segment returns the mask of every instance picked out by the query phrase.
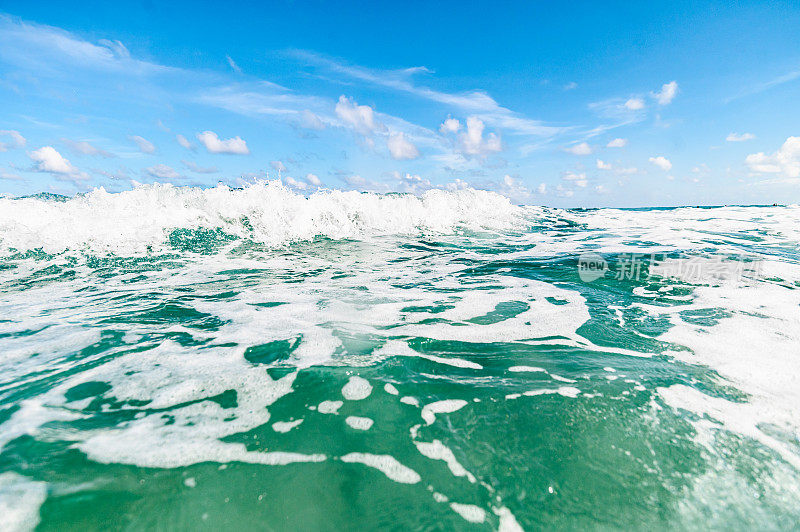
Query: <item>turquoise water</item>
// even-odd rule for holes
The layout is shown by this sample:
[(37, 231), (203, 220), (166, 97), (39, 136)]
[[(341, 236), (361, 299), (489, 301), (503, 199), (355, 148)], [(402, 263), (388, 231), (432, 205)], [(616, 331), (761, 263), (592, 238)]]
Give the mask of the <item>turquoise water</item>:
[[(431, 192), (423, 197), (324, 192), (304, 199), (273, 183), (242, 190), (142, 187), (130, 193), (0, 200), (0, 522), (8, 529), (66, 530), (117, 529), (423, 530), (522, 529), (795, 529), (800, 519), (800, 208), (795, 206), (576, 211), (514, 206), (490, 192)], [(586, 275), (586, 256), (603, 264), (598, 276)]]

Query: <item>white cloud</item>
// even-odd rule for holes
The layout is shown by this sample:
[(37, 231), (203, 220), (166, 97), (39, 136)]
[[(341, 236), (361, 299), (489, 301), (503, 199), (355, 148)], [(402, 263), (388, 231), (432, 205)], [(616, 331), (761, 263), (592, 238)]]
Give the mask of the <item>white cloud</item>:
[(577, 89), (578, 85), (577, 83), (573, 81), (574, 82), (570, 82), (564, 85), (563, 89), (566, 91)]
[(599, 194), (604, 194), (608, 193), (608, 190), (604, 185), (600, 184), (594, 187), (595, 192)]
[(110, 157), (114, 157), (114, 155), (93, 145), (86, 141), (73, 141), (69, 139), (62, 139), (63, 142), (74, 152), (86, 155), (97, 155), (108, 158)]
[(20, 181), (23, 179), (17, 174), (16, 174), (4, 171), (5, 170), (0, 170), (0, 180), (16, 181)]
[(189, 150), (193, 150), (194, 146), (187, 138), (180, 134), (176, 134), (176, 139), (179, 145)]
[(634, 111), (643, 109), (645, 106), (644, 100), (637, 97), (628, 99), (624, 104), (624, 107), (629, 110)]
[(370, 106), (364, 105), (359, 105), (354, 101), (343, 95), (341, 95), (335, 107), (336, 115), (344, 122), (363, 135), (368, 135), (377, 130), (381, 130), (385, 127), (376, 121), (374, 111)]
[(582, 155), (580, 156), (588, 155), (592, 153), (592, 149), (590, 145), (585, 142), (581, 143), (577, 144), (568, 148), (564, 150), (575, 155)]
[(731, 132), (726, 138), (726, 142), (741, 142), (751, 140), (756, 138), (754, 134), (748, 133), (739, 134)]
[(541, 195), (543, 195), (547, 193), (547, 185), (544, 183), (540, 183), (537, 187), (536, 192)]
[(202, 167), (191, 161), (182, 160), (183, 164), (192, 171), (196, 173), (203, 174), (209, 174), (218, 173), (219, 169), (215, 166), (209, 167)]
[(147, 154), (153, 154), (156, 150), (155, 146), (149, 141), (140, 136), (131, 136), (130, 138), (138, 147), (141, 152)]
[(783, 144), (775, 153), (768, 155), (762, 152), (748, 155), (745, 160), (745, 164), (749, 167), (752, 172), (776, 174), (792, 179), (800, 177), (800, 137), (791, 136)]
[(305, 178), (305, 179), (310, 185), (318, 187), (321, 187), (323, 184), (319, 178), (319, 177), (312, 173), (308, 173)]
[(558, 196), (568, 198), (573, 196), (574, 195), (574, 191), (570, 189), (567, 189), (560, 184), (556, 187), (556, 192)]
[(494, 133), (490, 133), (484, 138), (483, 134), (485, 127), (484, 121), (475, 116), (471, 116), (466, 119), (466, 129), (459, 137), (459, 149), (463, 154), (472, 155), (484, 156), (492, 152), (498, 152), (502, 150), (502, 144), (499, 136)]
[(238, 136), (224, 140), (220, 139), (216, 133), (212, 131), (205, 131), (197, 135), (198, 140), (203, 144), (209, 153), (232, 154), (246, 155), (250, 153), (245, 141)]
[(537, 120), (530, 119), (499, 105), (488, 93), (478, 90), (454, 94), (442, 92), (413, 84), (410, 80), (412, 75), (421, 72), (430, 72), (424, 67), (398, 70), (373, 70), (357, 66), (338, 63), (320, 55), (304, 51), (295, 51), (294, 55), (302, 59), (327, 68), (336, 73), (410, 94), (451, 107), (456, 107), (479, 118), (485, 123), (493, 127), (511, 130), (518, 134), (550, 137), (566, 130), (562, 127), (548, 126)]
[(149, 175), (156, 178), (165, 179), (177, 179), (183, 177), (178, 172), (171, 167), (167, 165), (163, 164), (159, 164), (145, 169)]
[(421, 193), (432, 188), (433, 186), (429, 180), (415, 174), (413, 175), (408, 173), (404, 174), (400, 174), (399, 172), (394, 172), (394, 178), (400, 181), (401, 186), (399, 191), (415, 194)]
[(445, 134), (458, 132), (461, 128), (461, 124), (459, 120), (454, 118), (447, 118), (441, 125), (439, 129), (441, 133)]
[(624, 168), (616, 167), (618, 168), (614, 168), (614, 173), (618, 175), (632, 175), (638, 173), (638, 169), (636, 167), (632, 167)]
[(572, 182), (577, 186), (583, 188), (587, 186), (588, 182), (587, 178), (585, 173), (577, 173), (570, 171), (562, 173), (562, 179)]
[(678, 85), (676, 81), (672, 81), (662, 85), (661, 92), (651, 93), (651, 96), (656, 99), (659, 105), (668, 105), (674, 98), (678, 92)]
[(599, 159), (598, 158), (596, 162), (596, 166), (598, 169), (605, 170), (610, 170), (612, 169), (612, 165)]
[(504, 175), (501, 185), (496, 191), (514, 201), (522, 202), (531, 197), (531, 191), (522, 184), (521, 180), (513, 178), (509, 175)]
[(420, 154), (417, 148), (414, 144), (407, 140), (402, 132), (392, 133), (386, 143), (392, 157), (397, 160), (405, 160), (418, 158)]
[(312, 112), (308, 110), (304, 110), (301, 114), (301, 120), (300, 125), (307, 129), (317, 130), (321, 130), (325, 128), (325, 124), (319, 116)]
[(627, 139), (621, 138), (616, 138), (612, 140), (607, 144), (608, 149), (609, 148), (622, 148), (626, 146), (628, 142)]
[(672, 167), (672, 163), (666, 158), (662, 156), (655, 157), (651, 157), (647, 160), (653, 164), (665, 171), (669, 171)]
[(29, 156), (36, 164), (35, 170), (55, 174), (77, 174), (78, 172), (76, 168), (56, 150), (50, 146), (45, 146), (37, 150), (28, 153)]
[(11, 138), (11, 144), (3, 143), (5, 142), (0, 141), (0, 152), (5, 152), (9, 147), (14, 148), (21, 148), (25, 146), (27, 141), (18, 131), (14, 130), (0, 130), (0, 137), (7, 136)]
[(226, 55), (226, 58), (229, 65), (236, 73), (242, 73), (241, 69), (231, 57), (230, 55)]
[(347, 184), (353, 187), (363, 186), (367, 183), (366, 179), (365, 179), (359, 175), (352, 175), (354, 176), (345, 177), (344, 180)]
[(462, 190), (470, 188), (470, 184), (467, 182), (458, 178), (455, 179), (455, 180), (446, 184), (444, 188), (451, 191)]
[(307, 183), (297, 180), (291, 177), (287, 176), (287, 177), (283, 178), (288, 186), (300, 190), (304, 190), (308, 187)]

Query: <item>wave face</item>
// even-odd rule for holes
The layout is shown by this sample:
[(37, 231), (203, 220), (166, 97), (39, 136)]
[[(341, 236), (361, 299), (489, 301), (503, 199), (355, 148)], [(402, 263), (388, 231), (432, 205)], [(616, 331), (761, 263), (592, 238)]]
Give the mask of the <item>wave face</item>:
[(477, 524), (500, 530), (551, 528), (735, 528), (793, 529), (800, 518), (800, 208), (795, 206), (583, 211), (514, 206), (500, 195), (471, 190), (429, 192), (420, 197), (333, 191), (300, 197), (274, 182), (241, 189), (149, 186), (114, 195), (101, 190), (73, 198), (0, 198), (0, 507), (10, 509), (0, 517), (18, 529), (96, 528), (110, 522), (133, 528), (156, 528), (461, 529)]

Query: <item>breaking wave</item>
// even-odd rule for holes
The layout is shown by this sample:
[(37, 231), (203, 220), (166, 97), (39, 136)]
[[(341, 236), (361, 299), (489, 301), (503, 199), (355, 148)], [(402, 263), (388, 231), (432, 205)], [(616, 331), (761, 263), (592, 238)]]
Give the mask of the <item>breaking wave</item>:
[(52, 254), (70, 249), (97, 252), (140, 253), (161, 246), (167, 242), (170, 232), (179, 229), (206, 229), (272, 246), (321, 237), (340, 239), (425, 232), (446, 233), (460, 229), (473, 230), (495, 230), (512, 228), (519, 222), (521, 210), (500, 194), (472, 189), (453, 191), (431, 190), (420, 196), (405, 194), (381, 194), (334, 190), (317, 192), (307, 197), (294, 193), (277, 181), (257, 183), (238, 190), (224, 185), (206, 189), (174, 186), (169, 184), (142, 185), (130, 191), (110, 193), (102, 188), (67, 199), (46, 195), (16, 199), (0, 197), (0, 248), (20, 250), (41, 249)]

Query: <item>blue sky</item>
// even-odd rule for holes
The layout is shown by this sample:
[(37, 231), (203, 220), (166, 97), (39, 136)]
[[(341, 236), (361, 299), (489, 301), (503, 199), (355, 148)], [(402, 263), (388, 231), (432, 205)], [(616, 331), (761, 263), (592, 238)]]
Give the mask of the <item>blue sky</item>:
[(755, 2), (737, 6), (696, 2), (644, 3), (502, 3), (408, 2), (401, 4), (280, 1), (261, 6), (234, 3), (64, 3), (3, 1), (0, 12), (0, 193), (22, 195), (45, 191), (72, 195), (99, 186), (114, 192), (152, 181), (213, 187), (218, 181), (234, 186), (270, 176), (306, 194), (322, 188), (409, 192), (470, 186), (498, 191), (516, 202), (560, 206), (643, 206), (700, 204), (796, 203), (800, 201), (800, 12), (797, 2)]

